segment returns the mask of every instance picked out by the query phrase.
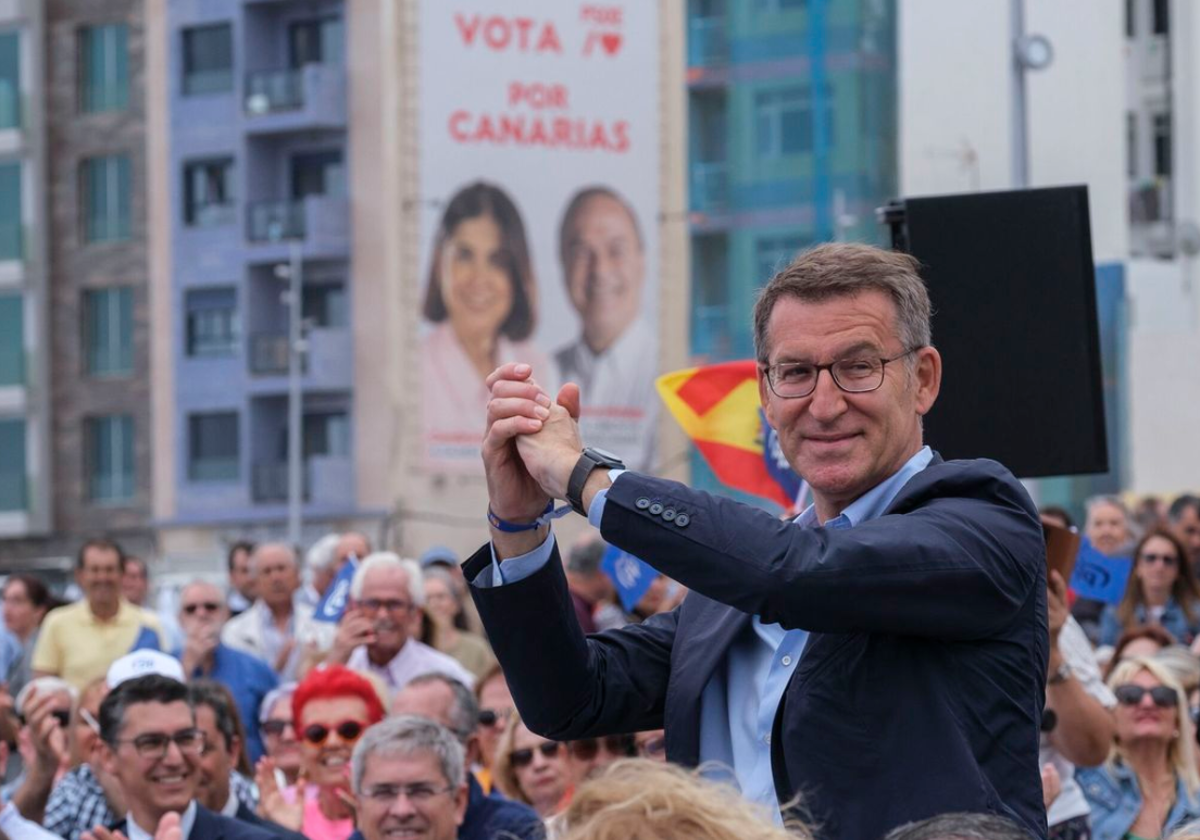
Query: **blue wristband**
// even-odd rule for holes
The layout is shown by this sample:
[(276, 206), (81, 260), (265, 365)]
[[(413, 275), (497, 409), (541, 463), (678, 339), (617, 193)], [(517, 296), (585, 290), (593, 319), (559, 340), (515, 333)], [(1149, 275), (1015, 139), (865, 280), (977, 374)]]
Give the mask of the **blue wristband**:
[(504, 533), (519, 533), (538, 529), (547, 521), (546, 517), (554, 511), (554, 503), (552, 499), (538, 518), (530, 523), (514, 523), (499, 518), (489, 506), (487, 513), (487, 519), (492, 527)]

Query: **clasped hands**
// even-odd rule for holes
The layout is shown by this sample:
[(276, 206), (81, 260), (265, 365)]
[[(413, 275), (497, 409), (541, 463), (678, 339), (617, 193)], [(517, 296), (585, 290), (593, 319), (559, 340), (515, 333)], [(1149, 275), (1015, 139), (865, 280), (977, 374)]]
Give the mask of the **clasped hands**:
[(541, 516), (551, 499), (565, 499), (569, 480), (583, 447), (578, 425), (580, 394), (578, 386), (572, 383), (565, 384), (554, 400), (538, 385), (528, 364), (510, 363), (497, 368), (486, 380), (490, 395), (487, 407), (487, 424), (482, 450), (491, 508), (496, 516), (509, 522), (530, 522)]

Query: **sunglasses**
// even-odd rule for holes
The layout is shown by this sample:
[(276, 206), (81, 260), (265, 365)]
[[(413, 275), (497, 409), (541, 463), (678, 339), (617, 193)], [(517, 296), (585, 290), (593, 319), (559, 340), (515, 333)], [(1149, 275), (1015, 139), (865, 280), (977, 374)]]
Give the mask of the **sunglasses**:
[(651, 757), (663, 755), (666, 749), (665, 737), (660, 736), (641, 743), (638, 747), (639, 754), (643, 757)]
[(482, 709), (479, 713), (479, 724), (485, 727), (493, 727), (498, 723), (507, 722), (512, 710), (508, 709), (499, 710), (489, 709)]
[(263, 734), (273, 736), (281, 736), (286, 729), (292, 727), (292, 721), (288, 720), (271, 719), (264, 722), (259, 726)]
[(355, 743), (366, 728), (366, 724), (353, 720), (345, 720), (331, 728), (320, 724), (311, 724), (304, 729), (303, 736), (305, 740), (314, 745), (322, 745), (328, 739), (330, 732), (335, 732), (344, 743)]
[[(60, 727), (64, 729), (68, 727), (70, 723), (70, 712), (66, 710), (57, 710), (49, 712), (49, 716), (55, 719), (59, 722)], [(22, 725), (28, 725), (27, 717), (23, 714), (18, 714), (17, 718)]]
[(1148, 692), (1155, 706), (1161, 708), (1172, 708), (1178, 705), (1178, 695), (1174, 690), (1166, 686), (1158, 686), (1148, 689), (1142, 686), (1134, 684), (1126, 684), (1115, 687), (1114, 692), (1115, 697), (1122, 705), (1131, 706), (1138, 705)]
[(182, 611), (187, 615), (193, 615), (197, 612), (202, 609), (210, 613), (214, 613), (218, 611), (221, 605), (216, 602), (199, 602), (188, 604), (183, 606)]
[(1150, 553), (1143, 553), (1139, 555), (1139, 561), (1149, 564), (1160, 562), (1168, 567), (1174, 567), (1177, 563), (1177, 557), (1173, 555)]
[(558, 742), (546, 742), (535, 748), (526, 748), (513, 751), (510, 755), (510, 759), (511, 763), (514, 768), (523, 768), (528, 766), (532, 763), (535, 753), (535, 749), (548, 759), (556, 757), (559, 752), (561, 744)]
[(601, 745), (609, 754), (627, 757), (635, 757), (637, 753), (636, 741), (633, 735), (615, 735), (602, 738), (588, 738), (571, 741), (567, 747), (572, 756), (582, 761), (591, 761), (598, 755)]

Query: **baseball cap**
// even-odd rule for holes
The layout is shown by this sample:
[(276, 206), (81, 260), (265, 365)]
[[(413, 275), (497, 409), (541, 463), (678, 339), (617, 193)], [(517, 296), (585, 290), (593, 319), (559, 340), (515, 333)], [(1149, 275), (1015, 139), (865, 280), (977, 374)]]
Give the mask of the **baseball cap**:
[(460, 561), (457, 554), (453, 550), (446, 546), (439, 545), (429, 548), (420, 556), (419, 561), (420, 567), (423, 569), (433, 565), (439, 564), (451, 566), (458, 566)]
[(174, 657), (154, 649), (143, 649), (125, 655), (116, 660), (109, 668), (106, 679), (109, 688), (113, 689), (122, 683), (135, 678), (155, 674), (184, 683), (185, 677), (181, 663)]

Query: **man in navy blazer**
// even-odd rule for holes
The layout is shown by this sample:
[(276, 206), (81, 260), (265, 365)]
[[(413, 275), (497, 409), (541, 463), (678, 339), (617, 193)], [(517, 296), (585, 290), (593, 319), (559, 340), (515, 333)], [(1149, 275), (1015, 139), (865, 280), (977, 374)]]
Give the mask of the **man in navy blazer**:
[(198, 774), (197, 763), (206, 743), (203, 732), (196, 727), (195, 713), (189, 702), (186, 685), (171, 677), (153, 673), (125, 680), (115, 687), (101, 704), (99, 717), (105, 769), (119, 781), (129, 809), (125, 819), (111, 830), (99, 826), (90, 833), (97, 840), (108, 840), (117, 831), (130, 840), (149, 840), (160, 834), (167, 835), (166, 825), (178, 820), (170, 835), (181, 840), (272, 840), (276, 835), (261, 828), (214, 813), (200, 805), (195, 798)]
[[(921, 419), (933, 406), (941, 384), (941, 357), (931, 344), (929, 299), (913, 258), (863, 245), (833, 244), (809, 249), (773, 278), (755, 303), (755, 338), (761, 403), (789, 465), (809, 483), (815, 503), (793, 522), (665, 480), (627, 472), (611, 454), (584, 448), (576, 422), (579, 389), (568, 383), (552, 403), (527, 365), (509, 364), (493, 372), (484, 450), (493, 540), (464, 564), (474, 596), (523, 718), (533, 731), (557, 740), (665, 727), (669, 759), (687, 764), (716, 761), (725, 766), (746, 796), (785, 809), (797, 797), (823, 840), (875, 840), (897, 825), (951, 811), (991, 812), (1014, 818), (1035, 838), (1047, 834), (1037, 755), (1047, 662), (1044, 546), (1036, 510), (1022, 487), (1004, 467), (988, 460), (946, 462), (923, 445)], [(690, 587), (682, 607), (638, 625), (585, 638), (576, 621), (549, 522), (552, 499), (564, 499), (601, 529), (602, 537)]]

